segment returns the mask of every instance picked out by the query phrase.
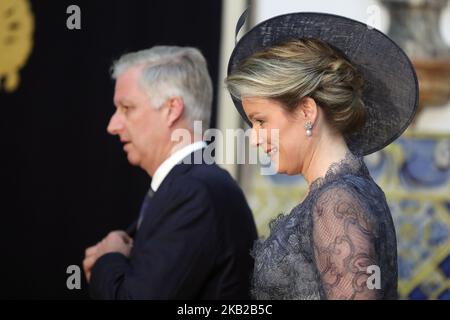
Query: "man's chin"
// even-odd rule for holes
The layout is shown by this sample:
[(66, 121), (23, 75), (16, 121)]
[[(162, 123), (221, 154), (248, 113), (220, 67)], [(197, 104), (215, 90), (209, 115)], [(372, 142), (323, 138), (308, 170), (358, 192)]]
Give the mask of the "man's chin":
[(129, 163), (134, 166), (139, 166), (140, 162), (141, 161), (137, 158), (139, 157), (133, 156), (133, 155), (129, 153), (128, 155), (127, 153), (127, 158)]

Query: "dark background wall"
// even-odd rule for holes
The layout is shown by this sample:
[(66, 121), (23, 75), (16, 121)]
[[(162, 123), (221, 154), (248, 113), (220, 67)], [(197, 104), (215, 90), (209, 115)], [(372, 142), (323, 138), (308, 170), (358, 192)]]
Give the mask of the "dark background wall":
[[(25, 67), (20, 71), (21, 81), (18, 89), (10, 94), (0, 89), (1, 160), (0, 165), (2, 193), (0, 204), (1, 284), (0, 298), (74, 299), (88, 297), (87, 286), (83, 279), (81, 291), (66, 289), (66, 267), (73, 264), (81, 266), (85, 248), (97, 242), (111, 230), (125, 228), (135, 218), (150, 181), (142, 170), (129, 166), (118, 139), (107, 135), (106, 126), (114, 108), (112, 101), (114, 84), (109, 75), (109, 68), (113, 60), (126, 52), (147, 48), (159, 44), (196, 46), (202, 51), (209, 62), (210, 72), (217, 87), (218, 61), (220, 36), (221, 0), (173, 1), (111, 0), (69, 1), (63, 0), (53, 1), (31, 0), (31, 5), (35, 21), (33, 49)], [(81, 9), (81, 30), (67, 30), (66, 25), (66, 7), (76, 3)]]

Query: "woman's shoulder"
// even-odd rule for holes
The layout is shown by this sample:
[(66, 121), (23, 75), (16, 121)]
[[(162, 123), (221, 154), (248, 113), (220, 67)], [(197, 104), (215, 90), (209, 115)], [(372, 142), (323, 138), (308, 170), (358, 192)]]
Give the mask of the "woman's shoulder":
[(351, 193), (356, 195), (365, 196), (368, 192), (371, 194), (375, 192), (376, 194), (383, 193), (381, 189), (372, 178), (369, 173), (353, 172), (348, 172), (350, 173), (343, 174), (339, 176), (334, 179), (324, 182), (321, 187), (317, 190), (318, 194), (331, 193), (341, 189), (344, 192)]
[(318, 179), (312, 183), (310, 189), (315, 192), (317, 196), (337, 198), (343, 195), (351, 196), (357, 198), (367, 198), (379, 197), (384, 198), (384, 194), (380, 187), (376, 183), (371, 176), (369, 171), (364, 162), (363, 158), (348, 152), (344, 159), (331, 165), (327, 171), (324, 177)]
[(312, 213), (315, 224), (323, 224), (324, 221), (330, 224), (329, 228), (335, 228), (336, 224), (352, 222), (364, 226), (369, 229), (374, 229), (379, 223), (383, 222), (387, 223), (390, 216), (390, 211), (384, 193), (378, 186), (370, 176), (355, 174), (347, 174), (338, 178), (323, 185), (314, 197), (314, 201)]
[(342, 160), (332, 163), (327, 170), (326, 174), (312, 182), (310, 186), (311, 191), (323, 191), (338, 185), (352, 184), (352, 182), (369, 183), (371, 179), (370, 174), (362, 158), (363, 157), (356, 156), (349, 152), (348, 152)]

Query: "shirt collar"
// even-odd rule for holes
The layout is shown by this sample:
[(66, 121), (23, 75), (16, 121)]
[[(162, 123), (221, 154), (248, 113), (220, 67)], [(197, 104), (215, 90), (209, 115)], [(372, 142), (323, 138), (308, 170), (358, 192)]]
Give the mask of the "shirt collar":
[(198, 141), (186, 146), (179, 150), (175, 152), (160, 165), (155, 172), (152, 178), (151, 184), (151, 188), (155, 193), (165, 178), (173, 168), (176, 165), (184, 159), (185, 157), (194, 152), (207, 146), (205, 141)]

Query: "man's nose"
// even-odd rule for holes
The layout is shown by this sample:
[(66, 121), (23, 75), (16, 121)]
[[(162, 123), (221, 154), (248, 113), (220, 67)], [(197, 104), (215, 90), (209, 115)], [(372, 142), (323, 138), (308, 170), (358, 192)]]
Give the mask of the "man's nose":
[(122, 117), (119, 115), (117, 111), (116, 111), (111, 118), (107, 127), (107, 132), (112, 135), (117, 135), (122, 130), (124, 126)]

